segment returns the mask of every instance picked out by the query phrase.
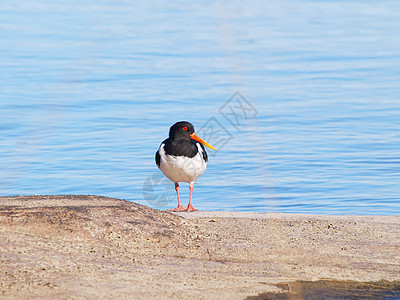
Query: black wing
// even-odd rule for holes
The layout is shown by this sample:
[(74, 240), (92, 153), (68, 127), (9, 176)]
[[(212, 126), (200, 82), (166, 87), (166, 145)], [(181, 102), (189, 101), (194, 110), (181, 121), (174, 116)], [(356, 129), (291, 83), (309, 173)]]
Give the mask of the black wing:
[(160, 168), (161, 157), (160, 156), (159, 151), (158, 149), (155, 155), (155, 160), (158, 167)]
[(206, 163), (208, 160), (207, 152), (206, 151), (204, 146), (200, 143), (197, 144), (201, 144), (200, 145), (203, 151), (202, 152), (203, 158)]

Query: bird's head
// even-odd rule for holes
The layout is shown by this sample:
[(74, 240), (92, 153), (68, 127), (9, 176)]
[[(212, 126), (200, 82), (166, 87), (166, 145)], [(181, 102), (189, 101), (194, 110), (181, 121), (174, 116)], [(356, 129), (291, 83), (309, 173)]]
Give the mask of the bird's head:
[(192, 139), (199, 142), (204, 145), (210, 148), (211, 149), (216, 150), (215, 148), (203, 140), (195, 134), (194, 127), (191, 123), (184, 121), (183, 121), (175, 123), (173, 126), (171, 126), (169, 133), (169, 138), (174, 139), (188, 139), (188, 140)]

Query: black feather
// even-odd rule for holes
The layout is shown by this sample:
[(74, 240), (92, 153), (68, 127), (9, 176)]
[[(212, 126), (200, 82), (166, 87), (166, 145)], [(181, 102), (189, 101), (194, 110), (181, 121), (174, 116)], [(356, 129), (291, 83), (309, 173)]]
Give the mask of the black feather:
[[(197, 145), (200, 145), (203, 158), (206, 163), (208, 161), (208, 157), (204, 146), (200, 143), (192, 139), (190, 135), (194, 132), (194, 128), (192, 124), (188, 122), (176, 122), (170, 129), (169, 138), (163, 141), (160, 147), (164, 144), (164, 148), (166, 155), (179, 156), (184, 156), (192, 158), (198, 154), (199, 150)], [(157, 151), (155, 155), (155, 158), (157, 166), (160, 167), (161, 159), (159, 152)]]
[(155, 155), (155, 160), (158, 167), (160, 168), (161, 158), (159, 152), (157, 151)]
[(167, 138), (164, 142), (165, 146), (164, 148), (167, 155), (180, 156), (185, 156), (191, 158), (192, 158), (197, 154), (198, 150), (197, 146), (195, 141), (184, 139), (177, 139), (179, 140)]
[(196, 142), (198, 145), (199, 143), (203, 151), (202, 153), (204, 161), (207, 162), (208, 160), (207, 152), (206, 151), (204, 146), (200, 143)]

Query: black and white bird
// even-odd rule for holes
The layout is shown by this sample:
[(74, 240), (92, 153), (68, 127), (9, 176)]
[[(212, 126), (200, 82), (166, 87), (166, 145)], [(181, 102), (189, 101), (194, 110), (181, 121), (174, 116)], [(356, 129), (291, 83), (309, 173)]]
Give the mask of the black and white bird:
[[(202, 175), (206, 169), (208, 159), (207, 154), (203, 145), (204, 145), (216, 151), (216, 149), (196, 135), (194, 131), (194, 126), (190, 123), (185, 121), (174, 123), (170, 129), (168, 138), (162, 142), (155, 156), (156, 163), (158, 167), (164, 174), (168, 178), (175, 183), (175, 188), (178, 200), (178, 207), (168, 210), (175, 211), (197, 211), (193, 207), (192, 202), (192, 198), (194, 183), (200, 175)], [(188, 207), (183, 207), (180, 200), (179, 189), (179, 182), (189, 182), (190, 196)]]

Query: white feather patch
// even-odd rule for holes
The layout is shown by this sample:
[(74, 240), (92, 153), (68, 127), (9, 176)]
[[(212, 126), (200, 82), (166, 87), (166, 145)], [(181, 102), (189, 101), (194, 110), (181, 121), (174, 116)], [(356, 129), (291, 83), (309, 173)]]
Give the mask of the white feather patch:
[(167, 177), (174, 182), (183, 182), (194, 183), (199, 176), (203, 174), (206, 169), (207, 165), (203, 158), (203, 150), (199, 144), (197, 144), (198, 149), (198, 153), (192, 158), (184, 156), (178, 156), (166, 155), (164, 148), (165, 144), (162, 144), (158, 151), (160, 155), (160, 169), (164, 174)]

